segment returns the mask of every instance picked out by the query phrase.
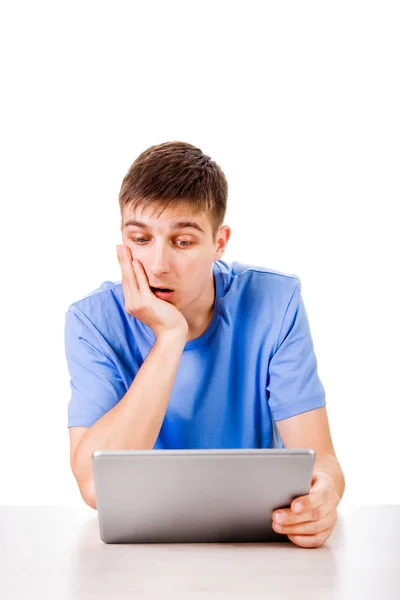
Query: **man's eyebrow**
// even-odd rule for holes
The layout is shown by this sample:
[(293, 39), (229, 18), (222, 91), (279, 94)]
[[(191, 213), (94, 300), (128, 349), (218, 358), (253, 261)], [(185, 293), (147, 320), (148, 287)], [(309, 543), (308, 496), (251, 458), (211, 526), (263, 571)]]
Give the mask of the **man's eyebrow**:
[[(204, 235), (206, 233), (202, 227), (195, 221), (186, 220), (184, 221), (175, 221), (171, 222), (171, 229), (176, 230), (186, 228), (193, 228), (197, 230)], [(144, 223), (134, 219), (130, 219), (124, 223), (124, 227), (132, 226), (144, 229), (152, 229)]]

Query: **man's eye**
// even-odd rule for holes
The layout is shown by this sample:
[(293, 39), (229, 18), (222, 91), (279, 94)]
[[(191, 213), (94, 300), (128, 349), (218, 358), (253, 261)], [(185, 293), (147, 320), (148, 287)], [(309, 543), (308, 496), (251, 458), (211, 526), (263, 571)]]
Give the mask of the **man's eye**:
[[(180, 240), (177, 242), (180, 242), (179, 247), (183, 248), (187, 248), (191, 246), (194, 243), (189, 241), (184, 240)], [(142, 240), (147, 240), (147, 238), (141, 237), (139, 238), (130, 238), (131, 240), (132, 241), (139, 244), (139, 245), (143, 245), (141, 241)], [(185, 245), (180, 245), (183, 244)]]

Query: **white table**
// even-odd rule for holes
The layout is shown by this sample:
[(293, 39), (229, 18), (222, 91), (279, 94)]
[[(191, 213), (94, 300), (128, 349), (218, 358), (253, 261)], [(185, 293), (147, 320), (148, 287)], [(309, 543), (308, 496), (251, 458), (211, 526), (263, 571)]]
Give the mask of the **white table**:
[(291, 543), (255, 544), (190, 544), (106, 545), (99, 538), (97, 512), (82, 503), (82, 507), (44, 506), (0, 506), (0, 599), (5, 600), (29, 600), (34, 598), (60, 600), (175, 599), (195, 600), (200, 599), (274, 599), (400, 600), (400, 505), (369, 506), (350, 506), (341, 504), (338, 509), (339, 517), (333, 533), (324, 546), (316, 549), (303, 549)]

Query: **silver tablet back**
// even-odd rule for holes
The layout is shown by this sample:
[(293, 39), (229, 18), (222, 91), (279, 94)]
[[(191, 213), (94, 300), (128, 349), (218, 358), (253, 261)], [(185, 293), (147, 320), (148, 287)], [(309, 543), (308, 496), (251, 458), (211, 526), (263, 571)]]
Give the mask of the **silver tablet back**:
[(93, 465), (97, 506), (101, 540), (106, 543), (234, 542), (279, 542), (288, 541), (287, 536), (276, 533), (272, 528), (272, 512), (278, 508), (289, 507), (295, 497), (308, 494), (310, 487), (315, 459), (315, 451), (311, 449), (285, 449), (166, 450), (150, 450), (94, 451), (93, 456)]

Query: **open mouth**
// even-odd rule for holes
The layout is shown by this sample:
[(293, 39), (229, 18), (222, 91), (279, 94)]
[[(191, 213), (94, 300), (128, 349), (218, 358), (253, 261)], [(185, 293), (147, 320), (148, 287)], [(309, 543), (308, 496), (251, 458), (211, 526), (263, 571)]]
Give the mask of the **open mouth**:
[(174, 291), (168, 288), (158, 288), (150, 286), (150, 290), (151, 289), (153, 293), (156, 292), (164, 292), (166, 293)]

